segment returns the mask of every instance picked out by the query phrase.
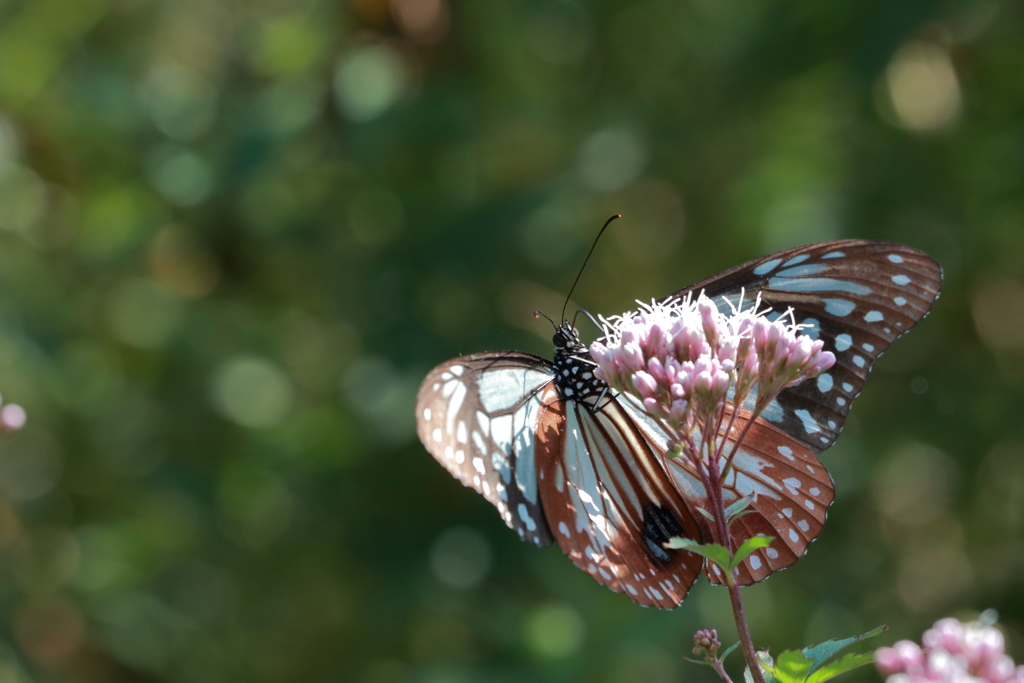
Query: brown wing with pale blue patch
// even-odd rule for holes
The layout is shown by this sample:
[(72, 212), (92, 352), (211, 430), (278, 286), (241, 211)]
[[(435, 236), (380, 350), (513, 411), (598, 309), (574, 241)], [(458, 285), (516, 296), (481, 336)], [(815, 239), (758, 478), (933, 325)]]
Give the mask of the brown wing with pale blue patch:
[(760, 294), (762, 304), (773, 309), (772, 316), (782, 315), (792, 308), (795, 321), (808, 326), (805, 333), (825, 341), (825, 349), (836, 354), (836, 365), (817, 379), (784, 390), (761, 417), (802, 442), (818, 454), (830, 446), (840, 432), (854, 398), (859, 394), (872, 364), (893, 341), (913, 327), (927, 314), (940, 292), (943, 271), (931, 257), (915, 249), (896, 243), (861, 240), (842, 240), (791, 249), (751, 261), (679, 291), (669, 299), (703, 291), (726, 311), (739, 304), (742, 292), (745, 308)]
[(546, 361), (530, 354), (508, 351), (477, 354), (454, 359), (438, 366), (427, 375), (419, 390), (416, 409), (418, 435), (427, 450), (456, 478), (482, 495), (497, 508), (503, 520), (524, 539), (540, 546), (550, 545), (552, 539), (539, 496), (536, 460), (538, 423), (547, 409), (541, 396), (554, 391), (552, 365)]
[(690, 509), (673, 485), (663, 462), (663, 450), (656, 450), (618, 399), (607, 397), (559, 401), (552, 390), (550, 409), (541, 420), (538, 453), (540, 488), (543, 505), (554, 538), (573, 562), (604, 586), (624, 594), (639, 604), (669, 609), (680, 605), (700, 571), (704, 561), (699, 555), (663, 547), (670, 538), (681, 536), (701, 541), (702, 533)]

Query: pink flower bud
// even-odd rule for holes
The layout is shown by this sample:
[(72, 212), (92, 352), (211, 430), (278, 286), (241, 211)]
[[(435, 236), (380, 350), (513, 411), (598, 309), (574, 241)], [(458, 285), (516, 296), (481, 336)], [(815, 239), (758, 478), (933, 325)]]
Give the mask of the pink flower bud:
[(962, 654), (966, 657), (969, 666), (972, 671), (979, 670), (990, 661), (997, 659), (1005, 653), (1004, 639), (1001, 632), (990, 626), (974, 628), (967, 628), (964, 633)]
[(939, 681), (947, 680), (952, 677), (959, 667), (954, 655), (943, 649), (933, 649), (928, 651), (925, 657), (925, 672), (928, 679)]
[(951, 618), (945, 618), (935, 622), (934, 626), (922, 635), (922, 642), (925, 647), (932, 649), (942, 649), (953, 654), (959, 654), (962, 650), (965, 629), (963, 624), (958, 620)]
[(647, 365), (647, 371), (654, 379), (659, 384), (667, 384), (669, 379), (662, 363), (661, 359), (657, 357), (653, 357), (648, 360)]
[(658, 384), (653, 376), (641, 370), (632, 375), (632, 381), (635, 388), (645, 400), (654, 397), (658, 392)]
[(696, 373), (694, 377), (694, 387), (695, 391), (699, 391), (704, 393), (708, 393), (712, 390), (713, 380), (712, 375), (708, 370), (704, 370)]
[(897, 642), (893, 647), (880, 647), (875, 654), (875, 660), (876, 666), (883, 675), (890, 675), (896, 673), (919, 670), (923, 667), (924, 655), (919, 646), (908, 639)]
[(642, 351), (637, 343), (630, 343), (622, 346), (622, 361), (626, 368), (634, 372), (645, 367), (645, 363)]
[(644, 398), (643, 403), (646, 412), (655, 416), (663, 416), (664, 411), (659, 402), (653, 398)]
[(979, 675), (990, 683), (1008, 683), (1014, 676), (1016, 672), (1016, 668), (1012, 659), (1005, 654), (1000, 656), (989, 659), (978, 671)]

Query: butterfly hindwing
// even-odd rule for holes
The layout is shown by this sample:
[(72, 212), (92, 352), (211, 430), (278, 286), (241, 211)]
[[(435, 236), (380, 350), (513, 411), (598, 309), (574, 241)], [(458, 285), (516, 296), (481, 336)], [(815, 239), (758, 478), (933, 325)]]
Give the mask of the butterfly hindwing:
[[(739, 451), (733, 459), (731, 471), (723, 483), (726, 506), (745, 496), (751, 500), (748, 512), (735, 521), (731, 528), (736, 548), (751, 536), (764, 535), (776, 538), (770, 547), (756, 551), (740, 566), (737, 579), (742, 586), (765, 579), (770, 573), (789, 566), (806, 553), (807, 547), (823, 529), (828, 509), (834, 497), (834, 487), (830, 476), (813, 451), (801, 442), (768, 423), (756, 421), (751, 427)], [(688, 471), (681, 460), (665, 459), (675, 485), (692, 509), (701, 508), (709, 512), (712, 507), (702, 483)], [(668, 437), (661, 427), (644, 413), (640, 404), (630, 396), (619, 396), (620, 401), (643, 434), (654, 452), (665, 454)], [(742, 430), (750, 416), (745, 410), (738, 416), (733, 435)], [(696, 517), (706, 538), (711, 538), (710, 522), (702, 515)], [(714, 584), (722, 581), (709, 563), (704, 572)]]
[(477, 354), (454, 359), (438, 366), (427, 375), (419, 390), (416, 409), (419, 438), (433, 456), (461, 482), (481, 494), (497, 508), (503, 520), (523, 538), (539, 546), (550, 545), (552, 538), (542, 510), (536, 475), (536, 435), (539, 421), (546, 409), (541, 396), (553, 387), (551, 363), (530, 354), (509, 351)]
[(742, 293), (745, 308), (758, 296), (777, 316), (792, 308), (795, 321), (808, 326), (803, 332), (824, 341), (824, 348), (836, 355), (836, 365), (818, 378), (784, 390), (762, 416), (818, 453), (831, 446), (841, 429), (854, 399), (860, 392), (872, 364), (894, 340), (909, 330), (926, 315), (941, 289), (942, 271), (936, 262), (923, 252), (900, 244), (865, 240), (842, 240), (791, 249), (753, 260), (681, 290), (668, 299), (704, 292), (726, 310), (738, 304)]
[(699, 556), (683, 551), (663, 548), (668, 539), (678, 536), (701, 540), (701, 532), (685, 501), (674, 488), (663, 464), (662, 451), (654, 450), (628, 412), (613, 397), (597, 401), (555, 401), (541, 425), (541, 496), (554, 539), (575, 564), (602, 584), (629, 597), (640, 604), (672, 609), (685, 598), (704, 562)]

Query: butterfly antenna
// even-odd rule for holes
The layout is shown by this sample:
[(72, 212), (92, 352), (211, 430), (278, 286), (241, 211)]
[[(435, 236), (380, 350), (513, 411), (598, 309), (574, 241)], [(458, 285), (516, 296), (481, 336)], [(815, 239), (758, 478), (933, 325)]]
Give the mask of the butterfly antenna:
[(551, 318), (539, 310), (534, 310), (534, 317), (537, 318), (543, 317), (549, 321), (557, 331), (558, 327)]
[(598, 329), (603, 331), (604, 329), (600, 323), (594, 318), (594, 316), (584, 309), (579, 309), (574, 317), (572, 326), (575, 328), (576, 319), (580, 313), (583, 313)]
[(565, 313), (568, 303), (575, 288), (601, 236), (608, 226), (616, 219), (621, 218), (621, 214), (616, 214), (609, 218), (602, 227), (595, 239), (579, 272), (576, 277), (572, 286), (569, 291), (562, 309), (561, 318), (563, 324), (565, 321)]

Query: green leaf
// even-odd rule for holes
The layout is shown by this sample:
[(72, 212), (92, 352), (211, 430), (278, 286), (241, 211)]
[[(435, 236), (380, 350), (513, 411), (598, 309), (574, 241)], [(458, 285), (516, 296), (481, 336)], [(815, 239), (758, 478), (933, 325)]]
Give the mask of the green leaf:
[(696, 509), (703, 515), (711, 521), (715, 521), (715, 519), (713, 515), (709, 512), (708, 511), (703, 509), (704, 508), (697, 507)]
[(852, 669), (870, 663), (873, 659), (874, 653), (849, 653), (839, 660), (829, 664), (825, 663), (841, 650), (855, 642), (877, 635), (888, 627), (882, 626), (862, 635), (839, 640), (832, 639), (818, 645), (806, 647), (800, 651), (790, 650), (781, 653), (775, 665), (774, 674), (778, 683), (821, 683)]
[(696, 659), (684, 656), (683, 659), (693, 663), (701, 665), (712, 666), (712, 664), (702, 659)]
[[(765, 683), (782, 683), (776, 678), (775, 671), (775, 665), (771, 657), (767, 651), (756, 653), (760, 670)], [(756, 682), (748, 666), (744, 668), (744, 677), (745, 683), (756, 683)]]
[(732, 645), (725, 649), (719, 656), (719, 661), (724, 662), (727, 657), (741, 644), (739, 640)]
[(765, 536), (754, 536), (746, 540), (736, 551), (728, 568), (730, 571), (735, 569), (739, 566), (741, 562), (758, 549), (765, 548), (769, 546), (773, 541), (775, 537)]
[(726, 520), (746, 509), (752, 502), (749, 497), (742, 497), (728, 506), (725, 510)]
[(850, 670), (864, 665), (871, 664), (874, 660), (874, 651), (862, 653), (849, 653), (845, 655), (837, 661), (827, 664), (819, 669), (809, 676), (806, 683), (822, 683)]
[(788, 650), (781, 653), (776, 663), (775, 672), (777, 679), (780, 683), (803, 683), (811, 671), (814, 660), (807, 657), (800, 651)]
[(832, 639), (818, 645), (806, 647), (801, 651), (803, 655), (814, 661), (809, 673), (813, 673), (819, 668), (828, 660), (841, 650), (856, 642), (879, 635), (889, 627), (883, 625), (861, 635), (839, 640)]
[(721, 567), (724, 571), (729, 564), (729, 554), (727, 549), (722, 546), (715, 544), (700, 544), (691, 539), (680, 537), (674, 537), (665, 544), (666, 548), (680, 549), (695, 553), (702, 556)]

